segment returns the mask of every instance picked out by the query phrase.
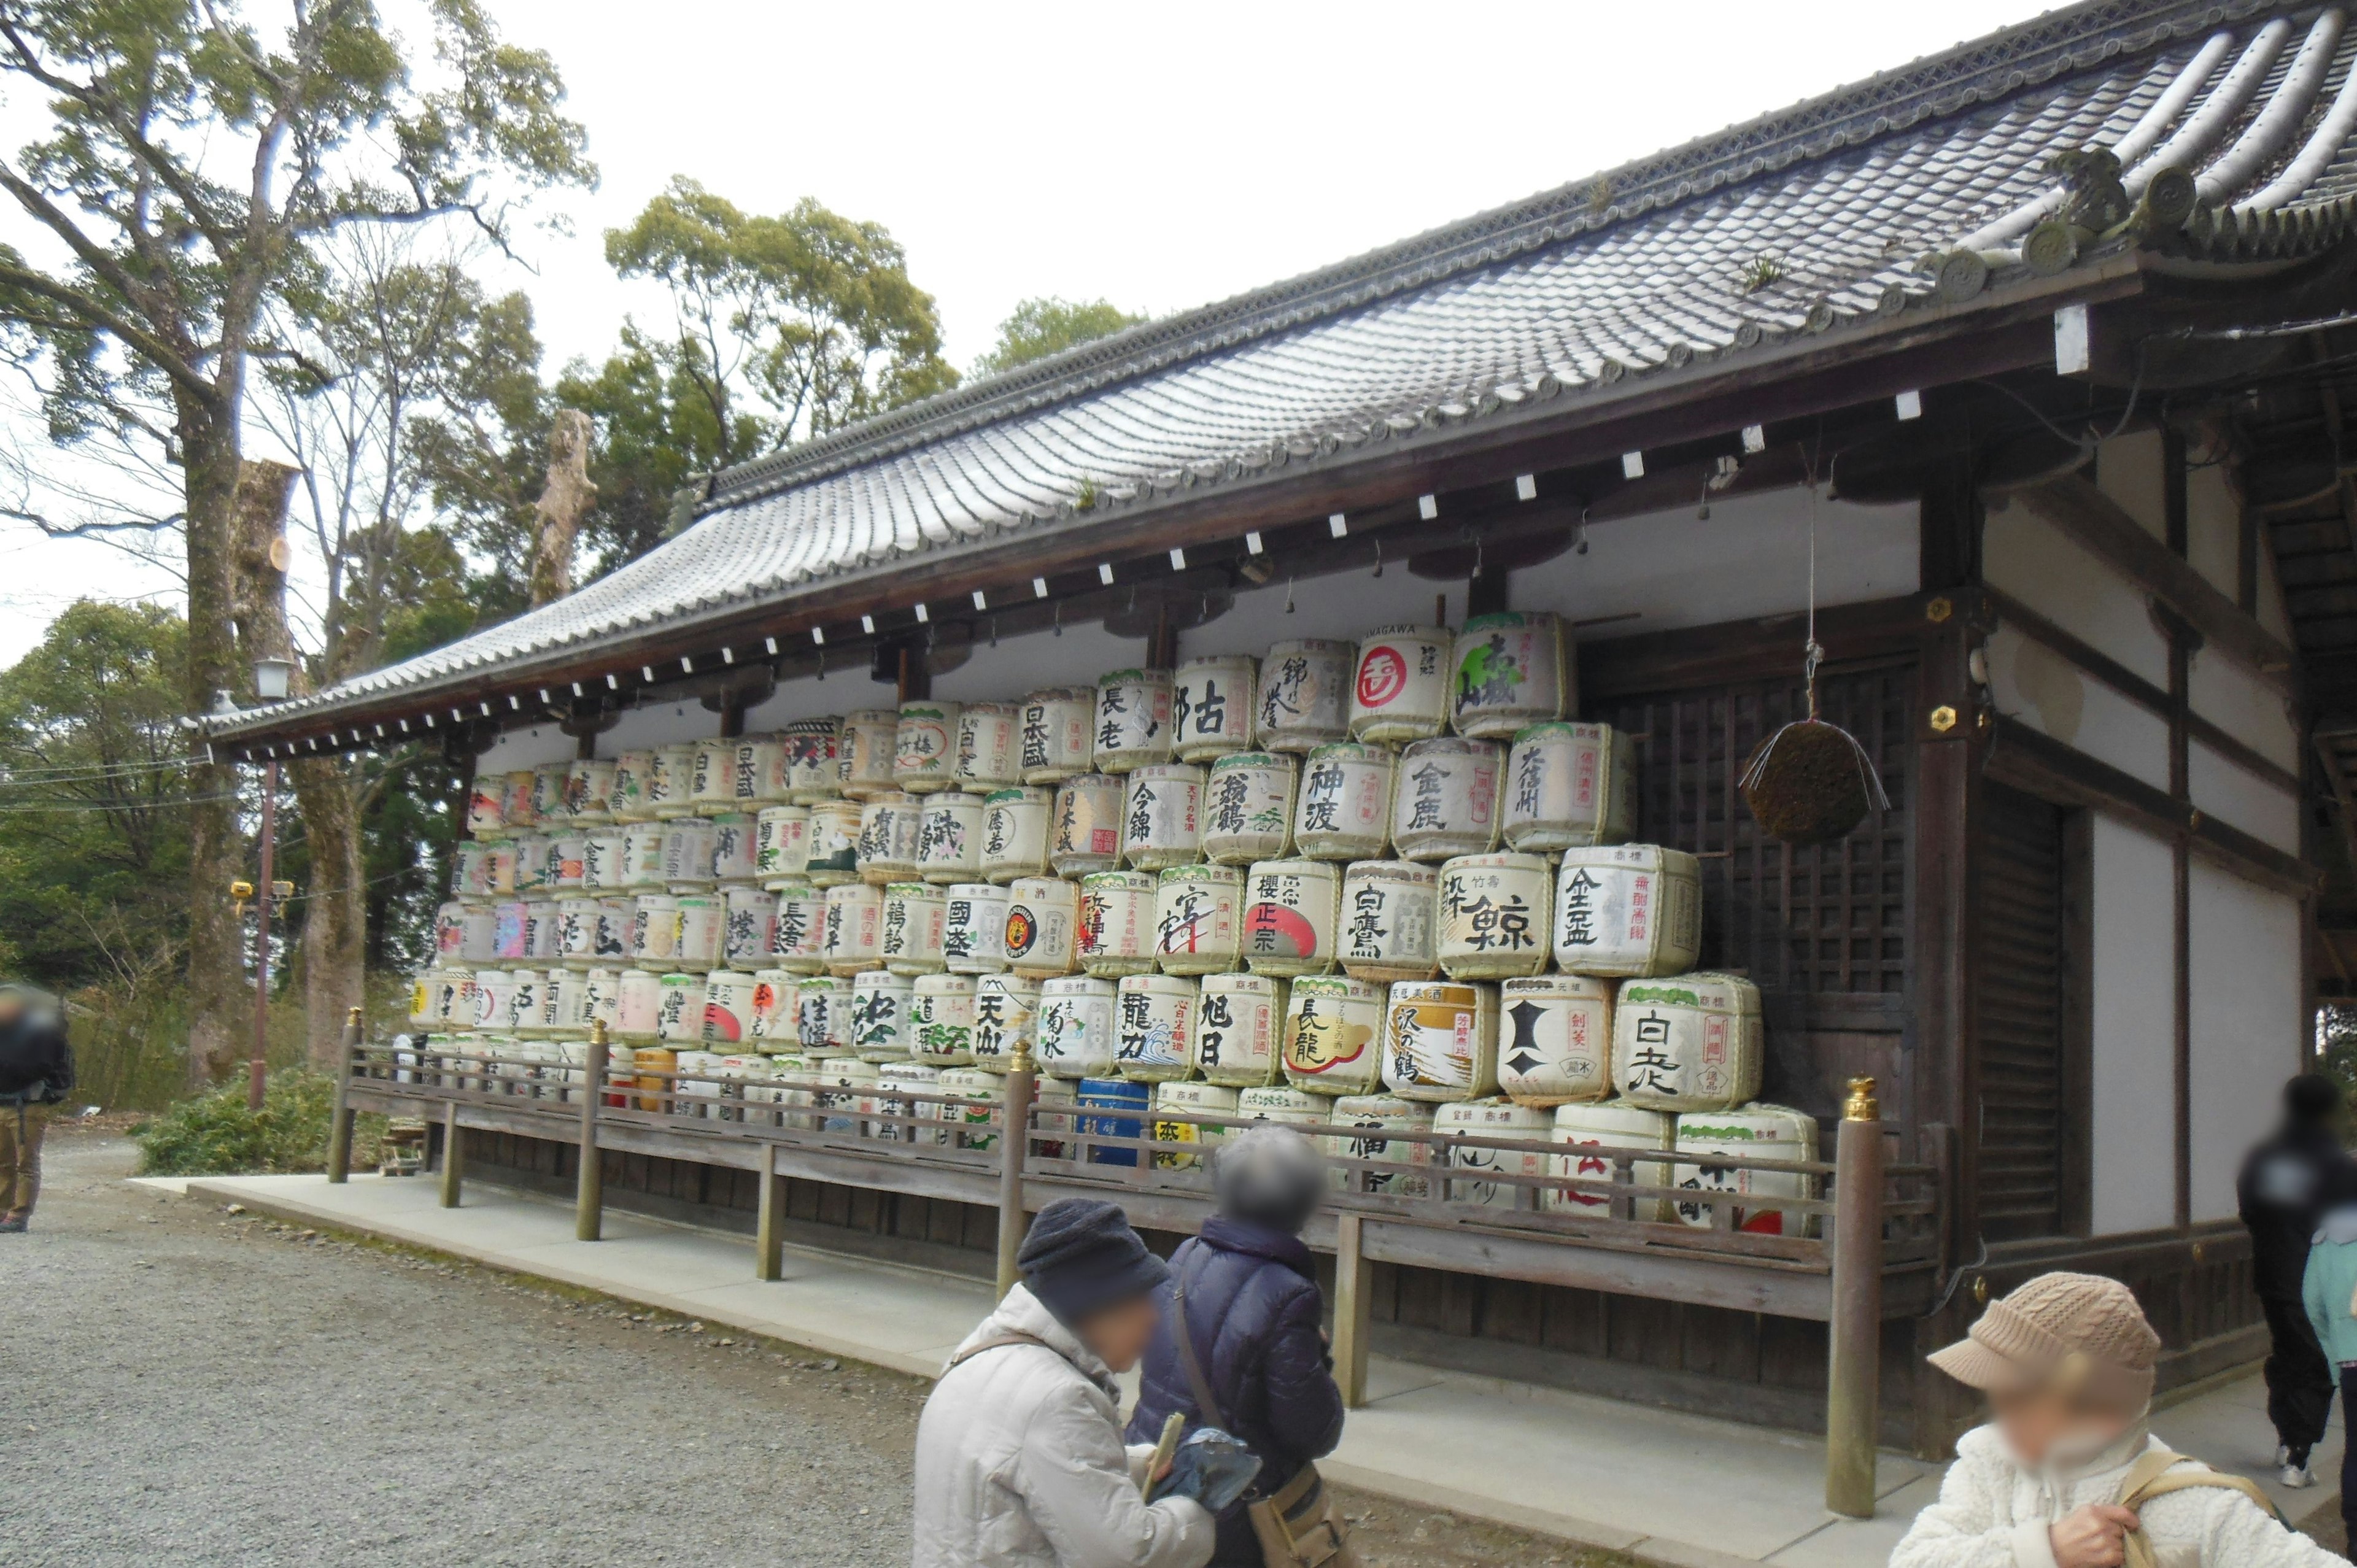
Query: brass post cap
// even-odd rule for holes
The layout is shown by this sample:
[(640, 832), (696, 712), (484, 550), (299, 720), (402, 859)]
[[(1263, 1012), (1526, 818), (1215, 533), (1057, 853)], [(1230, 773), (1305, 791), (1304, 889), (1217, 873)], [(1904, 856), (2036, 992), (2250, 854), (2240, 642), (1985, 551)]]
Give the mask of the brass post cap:
[(1844, 1106), (1844, 1120), (1854, 1122), (1878, 1122), (1881, 1119), (1877, 1093), (1877, 1080), (1871, 1077), (1860, 1076), (1848, 1079), (1848, 1097)]

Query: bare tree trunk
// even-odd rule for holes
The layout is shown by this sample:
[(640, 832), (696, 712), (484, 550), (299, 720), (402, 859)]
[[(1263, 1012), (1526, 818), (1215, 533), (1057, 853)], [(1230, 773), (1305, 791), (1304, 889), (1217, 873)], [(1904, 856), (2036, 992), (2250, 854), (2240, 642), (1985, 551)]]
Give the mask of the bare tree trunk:
[[(188, 1082), (192, 1090), (206, 1088), (236, 1059), (241, 1004), (247, 1000), (240, 930), (229, 888), (242, 869), (244, 848), (234, 797), (239, 779), (234, 766), (202, 760), (189, 768), (188, 1028)], [(188, 607), (186, 702), (191, 714), (212, 712), (217, 693), (244, 691), (248, 678), (237, 669), (232, 610), (235, 596), (232, 541), (239, 456), (236, 431), (208, 407), (184, 395), (178, 414), (185, 477)]]
[(588, 415), (576, 409), (559, 409), (553, 421), (544, 489), (536, 505), (538, 519), (530, 585), (531, 603), (536, 607), (560, 598), (572, 592), (574, 554), (581, 521), (596, 499), (597, 487), (587, 478), (587, 468), (593, 431)]

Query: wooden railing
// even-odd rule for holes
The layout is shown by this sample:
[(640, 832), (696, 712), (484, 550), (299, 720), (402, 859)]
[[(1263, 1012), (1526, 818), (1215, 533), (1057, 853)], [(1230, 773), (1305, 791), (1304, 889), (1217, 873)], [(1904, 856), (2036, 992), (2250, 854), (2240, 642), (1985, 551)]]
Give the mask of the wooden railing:
[[(1830, 1324), (1828, 1503), (1843, 1512), (1871, 1513), (1878, 1332), (1885, 1310), (1910, 1311), (1929, 1301), (1942, 1262), (1943, 1198), (1934, 1166), (1889, 1162), (1869, 1080), (1857, 1080), (1833, 1160), (1803, 1160), (1361, 1126), (1351, 1122), (1294, 1123), (1327, 1146), (1336, 1189), (1306, 1240), (1337, 1257), (1335, 1359), (1348, 1402), (1364, 1402), (1371, 1265), (1389, 1262), (1734, 1307)], [(483, 1127), (579, 1145), (576, 1234), (592, 1241), (602, 1234), (602, 1150), (637, 1153), (760, 1171), (756, 1274), (766, 1281), (780, 1275), (782, 1176), (996, 1206), (1003, 1288), (1029, 1210), (1076, 1193), (1112, 1197), (1146, 1227), (1191, 1232), (1212, 1209), (1205, 1155), (1222, 1133), (1251, 1124), (1240, 1114), (1035, 1101), (1028, 1061), (1018, 1057), (1001, 1088), (1020, 1106), (1024, 1137), (1010, 1137), (1006, 1101), (924, 1088), (854, 1086), (808, 1075), (762, 1079), (609, 1065), (602, 1035), (574, 1062), (457, 1037), (363, 1044), (354, 1021), (339, 1076), (329, 1180), (345, 1180), (353, 1110), (429, 1115), (443, 1125), (442, 1203), (456, 1207), (462, 1193), (461, 1127)], [(1748, 1176), (1801, 1179), (1803, 1197), (1744, 1192)]]

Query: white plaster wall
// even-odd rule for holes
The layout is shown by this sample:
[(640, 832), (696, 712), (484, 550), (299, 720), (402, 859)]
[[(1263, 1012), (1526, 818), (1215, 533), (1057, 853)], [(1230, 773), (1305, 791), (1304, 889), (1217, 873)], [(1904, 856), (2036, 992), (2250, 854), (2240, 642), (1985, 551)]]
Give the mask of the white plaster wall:
[(614, 725), (597, 736), (597, 756), (610, 759), (622, 750), (654, 746), (716, 736), (720, 733), (721, 715), (704, 707), (697, 698), (674, 702), (649, 703), (624, 712)]
[[(1377, 579), (1371, 567), (1301, 580), (1292, 587), (1293, 613), (1286, 614), (1287, 586), (1284, 578), (1238, 595), (1233, 608), (1214, 621), (1179, 634), (1180, 659), (1240, 654), (1260, 657), (1276, 640), (1319, 638), (1354, 642), (1380, 625), (1431, 624), (1436, 595), (1448, 596), (1452, 626), (1464, 620), (1465, 583), (1421, 578), (1407, 572), (1404, 561), (1393, 560)], [(1517, 573), (1510, 587), (1510, 603), (1516, 608), (1556, 608), (1533, 596), (1524, 585), (1528, 573)], [(1135, 664), (1143, 657), (1144, 642), (1126, 642), (1126, 659), (1102, 669)]]
[(2259, 580), (2255, 609), (2256, 618), (2264, 628), (2287, 645), (2293, 643), (2293, 630), (2272, 549), (2263, 548), (2258, 553)]
[[(1713, 502), (1706, 521), (1686, 508), (1592, 525), (1587, 555), (1571, 552), (1513, 575), (1512, 607), (1553, 610), (1573, 620), (1638, 613), (1585, 634), (1604, 638), (1705, 625), (1803, 609), (1808, 598), (1810, 506), (1806, 490), (1795, 489)], [(1914, 504), (1867, 507), (1822, 499), (1816, 505), (1817, 602), (1822, 607), (1914, 593), (1920, 583), (1919, 510)]]
[(2010, 626), (2000, 626), (1986, 643), (1992, 696), (1998, 714), (2018, 720), (2082, 752), (2162, 789), (2168, 788), (2168, 725), (2164, 720), (2081, 671), (2059, 654)]
[(2299, 734), (2287, 700), (2238, 661), (2206, 646), (2196, 652), (2191, 662), (2188, 692), (2191, 710), (2285, 769), (2297, 773), (2299, 768)]
[(2159, 430), (2132, 432), (2099, 444), (2096, 457), (2096, 485), (2156, 538), (2167, 538), (2167, 519), (2163, 466), (2164, 440)]
[(552, 723), (504, 731), (477, 762), (478, 775), (527, 769), (544, 763), (572, 759), (578, 752), (576, 738)]
[(2072, 542), (2021, 504), (1993, 510), (1987, 514), (1984, 541), (1985, 573), (1988, 582), (2158, 686), (2167, 687), (2169, 676), (2167, 643), (2151, 620), (2144, 596), (2104, 562)]
[(2196, 857), (2191, 865), (2190, 914), (2190, 963), (2191, 1210), (2195, 1221), (2230, 1218), (2235, 1213), (2234, 1176), (2245, 1152), (2275, 1122), (2282, 1083), (2303, 1066), (2300, 918), (2298, 901), (2248, 883)]
[(2240, 506), (2222, 464), (2198, 462), (2186, 472), (2187, 560), (2214, 587), (2229, 600), (2236, 599), (2239, 589)]
[(2093, 937), (2092, 1014), (2092, 1225), (2095, 1234), (2109, 1234), (2167, 1226), (2174, 1222), (2174, 1047), (2172, 856), (2166, 843), (2099, 812), (2092, 823)]
[(2189, 743), (2188, 780), (2191, 803), (2200, 811), (2260, 839), (2288, 854), (2298, 855), (2301, 841), (2298, 799), (2270, 781), (2249, 772), (2195, 739)]
[(1144, 638), (1118, 638), (1106, 631), (1101, 620), (1068, 625), (1060, 638), (1051, 630), (1003, 639), (996, 650), (988, 645), (986, 627), (965, 665), (933, 679), (932, 692), (945, 701), (1017, 701), (1033, 691), (1053, 686), (1093, 686), (1105, 671), (1142, 665), (1148, 647)]

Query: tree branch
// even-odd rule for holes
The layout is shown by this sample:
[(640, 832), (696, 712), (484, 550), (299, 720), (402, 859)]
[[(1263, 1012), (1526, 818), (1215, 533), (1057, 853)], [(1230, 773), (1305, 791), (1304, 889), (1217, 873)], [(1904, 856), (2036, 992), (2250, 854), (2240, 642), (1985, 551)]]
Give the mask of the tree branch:
[(220, 389), (185, 360), (175, 348), (90, 295), (33, 270), (0, 262), (0, 285), (7, 285), (65, 307), (90, 328), (112, 333), (146, 357), (156, 367), (208, 406), (218, 410), (221, 407)]

